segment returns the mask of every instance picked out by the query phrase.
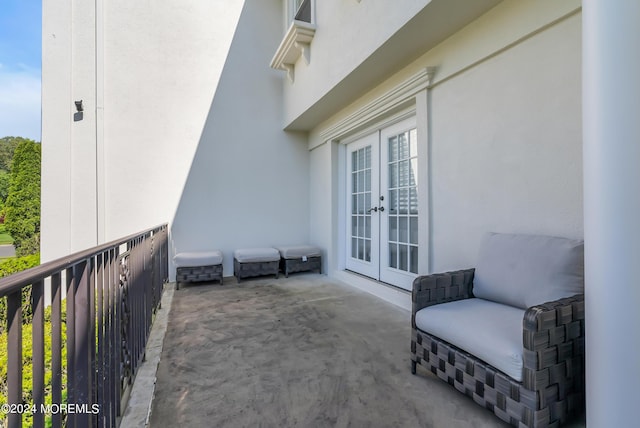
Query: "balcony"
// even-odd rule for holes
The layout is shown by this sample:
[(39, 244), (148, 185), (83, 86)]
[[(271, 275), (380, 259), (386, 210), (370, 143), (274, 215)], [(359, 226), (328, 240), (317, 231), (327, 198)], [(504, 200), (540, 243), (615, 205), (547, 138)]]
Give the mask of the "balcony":
[[(256, 279), (238, 284), (230, 277), (223, 285), (207, 284), (187, 286), (176, 292), (173, 284), (164, 285), (167, 277), (167, 224), (5, 278), (0, 281), (0, 295), (7, 298), (8, 366), (8, 394), (6, 420), (0, 426), (65, 426), (74, 427), (250, 426), (260, 423), (266, 426), (432, 426), (483, 427), (507, 426), (492, 414), (425, 371), (411, 375), (409, 356), (410, 325), (407, 311), (324, 275), (300, 274), (278, 279)], [(33, 372), (29, 373), (33, 384), (23, 384), (23, 350), (31, 345), (23, 341), (22, 291), (32, 286)], [(51, 293), (51, 340), (45, 339), (45, 294)], [(584, 416), (568, 426), (584, 427)], [(61, 306), (66, 299), (66, 318)]]

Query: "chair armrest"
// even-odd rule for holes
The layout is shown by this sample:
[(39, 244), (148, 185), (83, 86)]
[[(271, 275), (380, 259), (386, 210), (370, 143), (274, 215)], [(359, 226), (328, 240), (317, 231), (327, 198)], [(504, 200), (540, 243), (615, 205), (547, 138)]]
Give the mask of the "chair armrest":
[(523, 383), (527, 389), (540, 391), (544, 395), (557, 391), (563, 396), (566, 389), (580, 388), (584, 378), (584, 329), (585, 325), (584, 300), (584, 294), (579, 294), (571, 297), (534, 306), (526, 310), (523, 321)]
[(417, 277), (413, 282), (412, 297), (412, 323), (415, 328), (414, 318), (415, 313), (424, 308), (432, 305), (464, 299), (472, 297), (472, 288), (475, 269), (471, 269), (461, 270), (422, 276)]

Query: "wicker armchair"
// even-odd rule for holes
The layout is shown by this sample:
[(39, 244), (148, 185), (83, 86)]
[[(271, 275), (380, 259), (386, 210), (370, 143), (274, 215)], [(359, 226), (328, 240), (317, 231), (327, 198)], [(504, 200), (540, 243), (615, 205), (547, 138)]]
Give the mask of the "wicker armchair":
[(413, 282), (412, 301), (412, 328), (411, 351), (412, 373), (416, 373), (418, 363), (472, 399), (478, 404), (492, 411), (501, 419), (515, 426), (526, 427), (538, 427), (557, 426), (566, 421), (569, 415), (584, 408), (584, 295), (580, 294), (531, 307), (525, 310), (522, 322), (522, 380), (518, 381), (464, 350), (416, 327), (416, 313), (426, 307), (475, 297), (473, 293), (475, 269), (458, 271), (419, 277)]

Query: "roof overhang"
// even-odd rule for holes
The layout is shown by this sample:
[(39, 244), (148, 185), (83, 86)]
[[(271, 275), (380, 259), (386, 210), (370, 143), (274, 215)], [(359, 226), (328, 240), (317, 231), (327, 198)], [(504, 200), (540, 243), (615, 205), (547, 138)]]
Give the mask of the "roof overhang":
[(286, 125), (285, 129), (293, 131), (308, 131), (382, 82), (396, 72), (458, 31), (501, 2), (503, 0), (432, 0), (418, 13), (340, 82), (295, 119)]

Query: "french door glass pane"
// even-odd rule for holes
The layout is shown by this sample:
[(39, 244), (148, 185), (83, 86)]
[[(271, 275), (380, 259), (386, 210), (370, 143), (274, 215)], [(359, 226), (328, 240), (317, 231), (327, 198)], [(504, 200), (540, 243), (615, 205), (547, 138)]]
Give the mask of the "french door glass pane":
[(397, 240), (398, 227), (397, 224), (397, 216), (394, 216), (390, 215), (389, 218), (388, 226), (389, 232), (389, 241), (394, 242), (398, 241)]
[(351, 175), (352, 180), (351, 191), (351, 199), (352, 203), (351, 214), (351, 232), (352, 236), (351, 247), (351, 257), (357, 259), (367, 261), (371, 261), (371, 213), (367, 211), (371, 208), (371, 147), (367, 146), (351, 153), (351, 164), (352, 168)]
[(397, 188), (398, 186), (398, 164), (395, 162), (389, 165), (389, 188)]
[(399, 258), (398, 269), (406, 271), (408, 271), (408, 255), (407, 246), (405, 245), (399, 245)]
[(418, 259), (418, 207), (417, 192), (418, 172), (416, 131), (412, 130), (389, 137), (387, 142), (388, 148), (388, 163), (387, 168), (389, 177), (388, 182), (388, 231), (389, 267), (408, 272), (417, 273)]
[(392, 162), (397, 161), (398, 157), (398, 146), (397, 137), (392, 137), (390, 138), (389, 139), (388, 146), (389, 154), (388, 152), (389, 161)]
[(389, 193), (388, 203), (389, 209), (390, 214), (397, 214), (398, 206), (398, 191), (396, 190), (390, 190)]
[(413, 244), (417, 245), (418, 243), (418, 218), (416, 217), (410, 217), (410, 228), (409, 226), (410, 234), (409, 232), (410, 238), (410, 243)]
[(410, 246), (410, 272), (418, 274), (418, 247), (416, 246)]
[(371, 261), (371, 240), (367, 239), (366, 241), (365, 239), (365, 252), (364, 257), (365, 261)]
[(417, 159), (416, 158), (410, 160), (409, 182), (409, 186), (413, 186), (412, 187), (417, 185), (417, 173), (418, 169), (417, 164)]
[(365, 216), (365, 237), (367, 238), (371, 238), (371, 217), (369, 216)]
[(395, 268), (397, 268), (398, 264), (397, 263), (397, 244), (393, 243), (389, 243), (389, 263), (390, 267)]
[(408, 242), (408, 217), (404, 216), (400, 216), (399, 218), (398, 216), (398, 230), (399, 232), (398, 241), (404, 243)]
[(400, 214), (406, 214), (408, 213), (409, 197), (408, 189), (404, 188), (399, 190), (398, 212)]
[(409, 197), (410, 211), (409, 209), (410, 214), (417, 215), (418, 213), (418, 203), (417, 190), (415, 187), (409, 189)]

